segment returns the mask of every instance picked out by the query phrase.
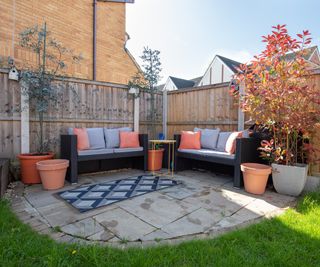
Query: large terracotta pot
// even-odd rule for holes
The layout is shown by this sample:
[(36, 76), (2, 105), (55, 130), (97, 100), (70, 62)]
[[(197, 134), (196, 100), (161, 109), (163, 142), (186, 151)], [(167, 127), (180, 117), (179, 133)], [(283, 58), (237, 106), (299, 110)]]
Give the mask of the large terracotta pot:
[(273, 183), (275, 188), (278, 193), (288, 195), (295, 196), (299, 196), (304, 188), (307, 180), (308, 165), (304, 164), (298, 164), (294, 166), (290, 166), (277, 164), (272, 163), (272, 175)]
[(253, 163), (245, 163), (241, 164), (241, 171), (243, 172), (244, 186), (246, 191), (250, 193), (260, 195), (260, 194), (264, 194), (269, 175), (271, 174), (272, 169), (270, 166), (261, 164)]
[(54, 157), (54, 153), (49, 152), (44, 155), (35, 154), (35, 153), (22, 154), (18, 155), (19, 161), (20, 159), (21, 173), (21, 181), (25, 184), (37, 184), (41, 183), (41, 179), (39, 174), (36, 168), (36, 163), (40, 161), (51, 159)]
[(151, 171), (156, 171), (161, 169), (162, 167), (162, 162), (164, 149), (160, 149), (158, 150), (148, 150), (148, 170)]
[(41, 179), (42, 183), (44, 189), (49, 190), (55, 190), (63, 187), (64, 185), (67, 168), (69, 167), (69, 160), (59, 159), (55, 159), (53, 160), (49, 160), (41, 161), (36, 163), (37, 168), (40, 174)]

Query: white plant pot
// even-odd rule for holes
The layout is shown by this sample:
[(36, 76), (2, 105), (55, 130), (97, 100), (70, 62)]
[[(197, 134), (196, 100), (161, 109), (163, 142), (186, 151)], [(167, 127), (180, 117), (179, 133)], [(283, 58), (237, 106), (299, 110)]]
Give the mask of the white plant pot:
[(304, 188), (306, 183), (307, 177), (308, 165), (304, 164), (301, 164), (294, 166), (281, 165), (273, 163), (272, 166), (272, 173), (273, 183), (275, 188), (278, 193), (288, 195), (295, 196), (299, 196)]

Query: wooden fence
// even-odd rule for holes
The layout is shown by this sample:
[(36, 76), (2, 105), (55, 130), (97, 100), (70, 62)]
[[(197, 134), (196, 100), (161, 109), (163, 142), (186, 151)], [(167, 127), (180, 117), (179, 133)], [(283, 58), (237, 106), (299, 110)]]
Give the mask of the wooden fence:
[(222, 130), (236, 130), (238, 122), (238, 109), (237, 104), (233, 97), (229, 95), (229, 84), (227, 83), (211, 86), (207, 86), (174, 91), (168, 92), (168, 136), (172, 137), (174, 133), (178, 133), (182, 130), (193, 130), (194, 127), (207, 128), (219, 128)]
[[(56, 82), (61, 84), (61, 98), (58, 104), (51, 107), (49, 112), (45, 119), (45, 139), (51, 141), (50, 147), (55, 153), (59, 151), (59, 135), (67, 132), (68, 127), (115, 127), (128, 126), (133, 127), (134, 113), (134, 98), (129, 94), (126, 86), (74, 79), (68, 79)], [(229, 95), (228, 83), (211, 86), (207, 86), (169, 92), (167, 94), (167, 130), (168, 138), (172, 138), (174, 133), (178, 133), (182, 130), (191, 130), (195, 127), (206, 128), (218, 128), (228, 131), (236, 130), (238, 122), (238, 106), (233, 97)], [(0, 157), (8, 157), (13, 158), (20, 152), (21, 136), (21, 112), (20, 87), (18, 83), (8, 79), (8, 73), (0, 70)], [(149, 92), (140, 92), (140, 107), (139, 122), (140, 132), (151, 133), (152, 126), (150, 117), (151, 104)], [(155, 125), (157, 133), (163, 132), (162, 122), (163, 106), (163, 93), (155, 93), (156, 121)], [(30, 116), (30, 151), (35, 151), (38, 139), (38, 120), (31, 111)], [(320, 124), (312, 141), (317, 151), (320, 151)], [(320, 74), (311, 75), (310, 82), (320, 89)], [(311, 165), (312, 173), (320, 176), (320, 163)], [(320, 152), (317, 152), (317, 158), (320, 158)]]
[[(50, 141), (49, 148), (58, 154), (61, 134), (67, 133), (68, 127), (116, 127), (129, 126), (133, 128), (134, 113), (133, 106), (134, 100), (133, 96), (128, 93), (128, 88), (123, 85), (115, 85), (104, 83), (90, 81), (71, 79), (56, 82), (60, 85), (59, 91), (61, 92), (58, 103), (50, 107), (49, 111), (44, 120), (44, 132), (45, 140)], [(20, 87), (17, 82), (9, 80), (7, 73), (0, 72), (0, 138), (1, 142), (0, 153), (0, 157), (7, 157), (14, 158), (20, 151), (21, 134), (20, 99)], [(140, 132), (151, 133), (151, 125), (149, 112), (150, 110), (150, 94), (142, 91), (140, 101)], [(30, 111), (30, 150), (34, 152), (38, 144), (39, 122), (33, 111)], [(162, 94), (157, 93), (155, 97), (156, 109), (156, 116), (157, 120), (156, 125), (158, 132), (162, 130)]]

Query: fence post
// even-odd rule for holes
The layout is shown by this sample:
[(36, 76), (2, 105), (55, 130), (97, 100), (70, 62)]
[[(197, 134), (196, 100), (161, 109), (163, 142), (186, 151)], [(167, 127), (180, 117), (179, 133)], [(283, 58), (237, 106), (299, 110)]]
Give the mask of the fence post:
[[(244, 123), (245, 117), (244, 113), (240, 107), (240, 106), (239, 104), (238, 111), (238, 131), (240, 131), (244, 130)], [(245, 86), (244, 82), (241, 82), (239, 86), (239, 89), (240, 97), (244, 94), (245, 90)]]
[(30, 153), (30, 139), (29, 134), (30, 136), (29, 127), (29, 98), (25, 91), (24, 90), (26, 89), (22, 88), (21, 89), (21, 153)]
[(134, 130), (135, 132), (139, 132), (139, 113), (140, 113), (139, 109), (140, 97), (134, 96)]
[(167, 138), (167, 122), (168, 106), (168, 102), (167, 104), (168, 99), (167, 94), (167, 90), (164, 90), (163, 93), (163, 133), (166, 140)]

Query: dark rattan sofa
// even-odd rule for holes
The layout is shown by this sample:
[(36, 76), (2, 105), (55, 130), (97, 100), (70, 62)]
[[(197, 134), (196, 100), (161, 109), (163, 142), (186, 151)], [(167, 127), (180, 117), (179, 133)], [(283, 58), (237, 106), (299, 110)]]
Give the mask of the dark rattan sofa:
[(222, 169), (226, 169), (234, 168), (230, 171), (233, 171), (233, 183), (234, 187), (240, 188), (243, 186), (243, 182), (242, 173), (240, 169), (241, 163), (250, 162), (261, 162), (261, 158), (259, 156), (259, 152), (257, 149), (260, 145), (260, 139), (254, 138), (236, 138), (236, 149), (235, 154), (231, 155), (226, 153), (213, 150), (206, 149), (194, 150), (188, 150), (186, 149), (182, 150), (178, 149), (180, 144), (181, 135), (175, 135), (174, 137), (176, 141), (175, 166), (176, 171), (180, 171), (194, 168), (200, 166), (203, 168), (213, 170), (220, 168)]
[(61, 135), (61, 153), (60, 157), (63, 159), (68, 159), (70, 163), (67, 173), (66, 179), (71, 183), (78, 183), (78, 173), (85, 173), (103, 171), (125, 168), (134, 168), (146, 171), (147, 169), (148, 141), (148, 134), (139, 134), (140, 148), (119, 148), (81, 151), (78, 152), (77, 147), (77, 136), (69, 134), (70, 135)]

